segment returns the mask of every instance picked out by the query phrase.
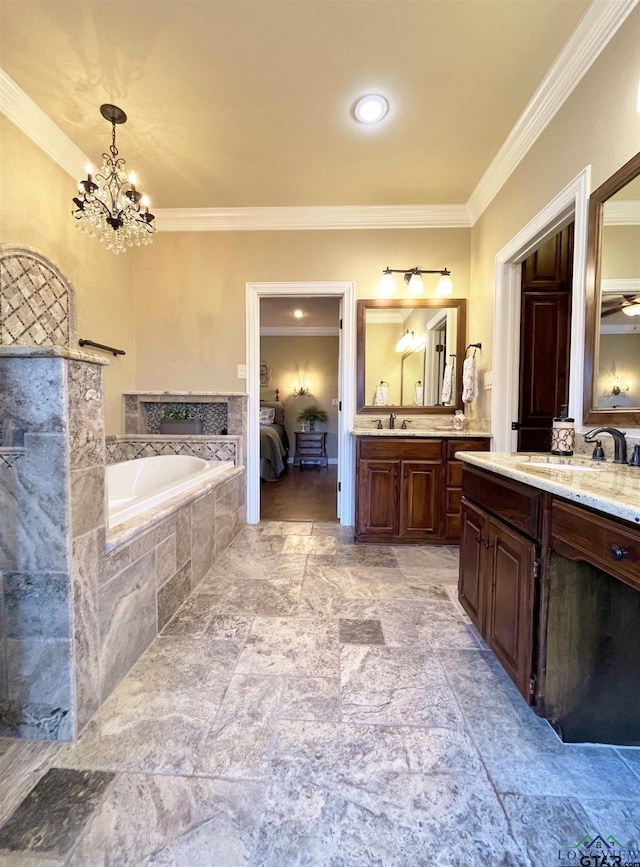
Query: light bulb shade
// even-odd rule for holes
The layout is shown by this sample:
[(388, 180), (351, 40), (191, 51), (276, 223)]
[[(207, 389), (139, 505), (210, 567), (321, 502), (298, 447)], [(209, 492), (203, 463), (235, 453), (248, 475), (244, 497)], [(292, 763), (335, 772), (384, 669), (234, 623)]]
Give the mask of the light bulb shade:
[(411, 277), (408, 284), (408, 295), (415, 296), (424, 294), (424, 287), (421, 273), (414, 273)]
[(377, 296), (381, 298), (385, 298), (393, 296), (396, 292), (396, 284), (393, 275), (389, 272), (384, 272), (377, 289)]
[(640, 316), (640, 301), (634, 301), (634, 302), (623, 307), (622, 308), (622, 312), (626, 315), (630, 317), (636, 316)]
[(442, 275), (439, 280), (436, 289), (436, 296), (449, 296), (453, 294), (453, 288), (451, 279), (450, 275)]
[(404, 353), (410, 351), (413, 347), (413, 333), (407, 330), (402, 336), (399, 340), (396, 345), (395, 351), (399, 353)]

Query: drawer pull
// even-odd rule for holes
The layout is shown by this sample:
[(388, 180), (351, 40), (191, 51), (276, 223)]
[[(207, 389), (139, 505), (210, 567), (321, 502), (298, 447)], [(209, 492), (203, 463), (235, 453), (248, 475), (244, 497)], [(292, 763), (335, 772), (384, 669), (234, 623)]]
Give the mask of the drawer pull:
[(617, 562), (629, 557), (629, 551), (617, 545), (611, 545), (610, 551), (613, 557)]

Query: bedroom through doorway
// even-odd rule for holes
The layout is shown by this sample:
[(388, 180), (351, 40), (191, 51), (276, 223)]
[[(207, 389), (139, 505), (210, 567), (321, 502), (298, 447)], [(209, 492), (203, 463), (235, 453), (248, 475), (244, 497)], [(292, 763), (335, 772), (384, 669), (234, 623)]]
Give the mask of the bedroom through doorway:
[(260, 297), (260, 520), (292, 520), (338, 521), (338, 496), (339, 421), (340, 297), (282, 296), (284, 297)]

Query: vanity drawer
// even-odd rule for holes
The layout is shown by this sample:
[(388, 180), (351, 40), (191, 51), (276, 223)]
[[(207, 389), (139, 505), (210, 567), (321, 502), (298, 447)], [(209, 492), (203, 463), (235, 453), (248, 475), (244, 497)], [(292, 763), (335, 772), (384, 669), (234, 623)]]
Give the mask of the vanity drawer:
[(454, 458), (456, 452), (461, 451), (489, 451), (490, 439), (487, 437), (479, 439), (475, 438), (458, 438), (451, 438), (447, 440), (447, 450), (446, 455), (448, 459)]
[(359, 457), (364, 460), (440, 460), (442, 456), (442, 439), (431, 439), (419, 440), (414, 438), (382, 437), (359, 437)]
[(562, 554), (563, 543), (573, 549), (576, 555), (636, 589), (640, 590), (640, 531), (624, 523), (600, 514), (594, 513), (561, 500), (554, 499), (552, 504), (551, 527), (552, 547)]
[(521, 531), (533, 539), (541, 540), (541, 519), (544, 494), (540, 490), (492, 473), (487, 473), (466, 463), (463, 473), (462, 492), (464, 497), (476, 503), (481, 504), (483, 508), (513, 527)]

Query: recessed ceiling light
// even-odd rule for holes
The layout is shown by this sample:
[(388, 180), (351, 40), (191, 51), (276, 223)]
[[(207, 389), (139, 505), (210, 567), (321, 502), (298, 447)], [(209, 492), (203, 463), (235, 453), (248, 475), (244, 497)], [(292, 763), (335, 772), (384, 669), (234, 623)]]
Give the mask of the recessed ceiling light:
[(298, 319), (303, 318), (304, 314), (302, 310), (298, 309), (293, 312), (293, 316)]
[(358, 122), (365, 124), (373, 124), (378, 122), (384, 118), (388, 112), (389, 108), (389, 104), (383, 96), (375, 94), (369, 94), (358, 99), (353, 108), (353, 115)]

